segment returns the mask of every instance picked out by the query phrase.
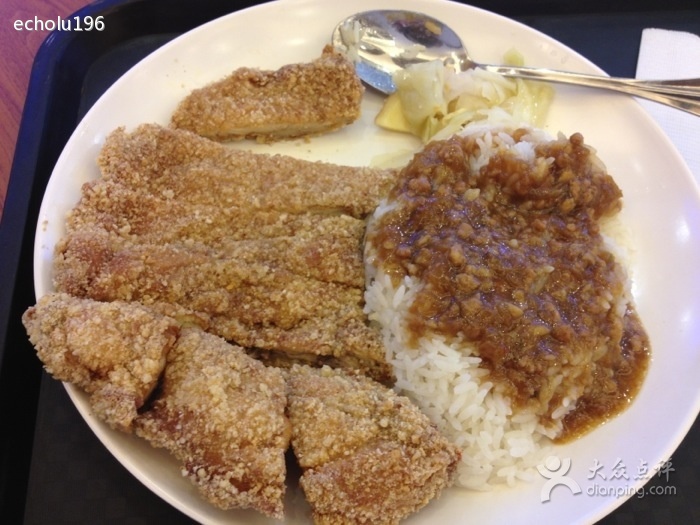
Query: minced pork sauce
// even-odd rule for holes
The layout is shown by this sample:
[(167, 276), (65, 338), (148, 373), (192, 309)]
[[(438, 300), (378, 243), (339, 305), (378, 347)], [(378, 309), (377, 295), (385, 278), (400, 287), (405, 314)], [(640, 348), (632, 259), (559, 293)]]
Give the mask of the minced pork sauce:
[[(626, 273), (603, 242), (598, 219), (615, 214), (621, 208), (621, 191), (578, 133), (568, 138), (536, 144), (536, 162), (524, 160), (509, 152), (498, 151), (477, 172), (470, 168), (469, 158), (480, 154), (476, 138), (462, 135), (428, 144), (403, 171), (388, 201), (399, 205), (381, 216), (368, 233), (368, 240), (376, 248), (378, 265), (396, 281), (408, 275), (417, 278), (423, 285), (409, 309), (408, 328), (412, 342), (429, 333), (472, 344), (498, 385), (509, 395), (516, 407), (533, 408), (545, 424), (556, 408), (576, 400), (576, 408), (565, 415), (559, 441), (570, 440), (624, 409), (634, 397), (644, 377), (649, 358), (649, 341), (627, 292)], [(523, 129), (511, 134), (517, 143), (527, 134)]]

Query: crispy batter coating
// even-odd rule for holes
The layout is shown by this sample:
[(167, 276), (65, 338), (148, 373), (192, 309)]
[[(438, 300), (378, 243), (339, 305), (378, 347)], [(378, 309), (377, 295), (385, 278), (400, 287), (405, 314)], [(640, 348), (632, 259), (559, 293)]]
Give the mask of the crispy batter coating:
[(392, 378), (378, 331), (368, 325), (363, 309), (364, 275), (361, 256), (366, 214), (374, 208), (397, 176), (394, 171), (345, 167), (233, 150), (185, 131), (172, 130), (155, 125), (143, 125), (129, 135), (122, 128), (109, 136), (99, 158), (103, 179), (84, 185), (82, 199), (67, 219), (67, 235), (56, 244), (54, 281), (57, 290), (104, 301), (123, 300), (176, 305), (199, 326), (241, 346), (324, 362), (363, 370), (382, 381)]
[(285, 416), (286, 386), (281, 372), (250, 357), (240, 348), (195, 327), (182, 327), (179, 321), (156, 312), (161, 308), (179, 315), (179, 310), (157, 305), (153, 310), (140, 304), (117, 301), (107, 303), (73, 297), (62, 292), (44, 296), (24, 314), (23, 321), (30, 338), (47, 370), (57, 379), (72, 383), (89, 393), (91, 405), (96, 415), (118, 430), (129, 432), (133, 430), (156, 446), (166, 448), (183, 463), (183, 473), (194, 482), (207, 500), (222, 508), (253, 508), (271, 517), (282, 518), (286, 468), (284, 456), (290, 441), (289, 423)]
[(176, 344), (169, 354), (161, 386), (150, 406), (135, 420), (135, 432), (155, 446), (167, 449), (182, 463), (183, 474), (193, 482), (208, 501), (223, 509), (252, 508), (274, 518), (282, 519), (286, 469), (285, 456), (290, 437), (289, 423), (285, 416), (286, 395), (284, 378), (279, 370), (266, 367), (223, 339), (194, 328), (184, 328)]
[[(126, 265), (132, 251), (134, 257), (140, 260), (149, 255), (158, 260), (146, 262), (154, 272), (165, 270), (172, 266), (173, 272), (180, 269), (181, 263), (197, 262), (210, 265), (220, 274), (224, 272), (237, 275), (250, 274), (250, 280), (256, 282), (267, 278), (271, 272), (288, 275), (292, 278), (308, 279), (322, 283), (335, 284), (356, 289), (363, 286), (364, 278), (362, 263), (358, 254), (365, 226), (352, 218), (352, 224), (344, 223), (345, 228), (325, 230), (321, 228), (302, 229), (293, 235), (258, 239), (232, 240), (224, 237), (216, 239), (211, 243), (196, 241), (192, 239), (174, 239), (168, 242), (160, 240), (156, 231), (140, 236), (123, 236), (105, 231), (100, 225), (83, 225), (80, 229), (70, 232), (59, 244), (60, 253), (76, 249), (79, 244), (83, 250), (102, 250), (103, 263), (121, 253), (120, 260), (114, 264)], [(212, 283), (212, 288), (222, 285), (241, 287), (245, 284), (237, 282), (240, 278), (235, 281)], [(62, 273), (64, 260), (58, 260), (56, 282), (62, 281), (65, 277)], [(99, 272), (99, 268), (86, 268), (85, 271)], [(203, 276), (192, 276), (193, 279), (205, 280)], [(163, 279), (177, 279), (166, 274)], [(98, 284), (85, 282), (84, 287)], [(222, 274), (217, 281), (226, 278)], [(164, 264), (167, 268), (157, 268)], [(201, 273), (208, 271), (203, 267)]]
[(72, 210), (67, 219), (68, 228), (73, 230), (98, 225), (106, 230), (127, 238), (137, 239), (142, 242), (165, 243), (177, 241), (200, 242), (215, 246), (225, 241), (255, 240), (282, 237), (291, 237), (313, 231), (325, 236), (356, 238), (364, 234), (365, 222), (361, 217), (331, 210), (313, 210), (317, 203), (309, 203), (310, 212), (291, 212), (285, 208), (289, 201), (274, 202), (276, 208), (264, 209), (256, 208), (255, 199), (246, 197), (241, 203), (223, 205), (219, 203), (207, 204), (198, 203), (183, 190), (185, 197), (177, 199), (164, 197), (170, 190), (166, 187), (159, 188), (160, 193), (153, 193), (131, 183), (102, 178), (84, 185), (80, 205)]
[(121, 302), (105, 303), (72, 297), (66, 294), (57, 293), (43, 296), (36, 305), (25, 312), (22, 319), (30, 339), (46, 369), (54, 378), (75, 384), (90, 395), (90, 403), (96, 415), (118, 430), (130, 432), (133, 420), (155, 387), (164, 368), (167, 355), (175, 343), (180, 330), (179, 324), (173, 319), (156, 313), (138, 304)]
[[(103, 301), (127, 300), (140, 302), (147, 305), (176, 304), (191, 314), (192, 322), (203, 328), (244, 346), (285, 352), (293, 356), (298, 355), (324, 357), (353, 368), (358, 367), (385, 379), (388, 375), (379, 333), (367, 325), (362, 306), (363, 294), (359, 283), (348, 285), (298, 274), (284, 268), (282, 261), (277, 264), (251, 260), (242, 252), (241, 260), (220, 250), (216, 251), (201, 245), (170, 245), (132, 244), (94, 229), (83, 230), (66, 238), (56, 262), (56, 287), (62, 291)], [(308, 272), (320, 272), (322, 266), (308, 268)], [(292, 255), (291, 250), (276, 253)]]
[(312, 162), (283, 155), (260, 154), (232, 148), (185, 131), (172, 129), (153, 124), (142, 124), (130, 133), (119, 127), (108, 136), (99, 154), (98, 161), (103, 178), (117, 181), (143, 194), (155, 196), (169, 203), (186, 205), (193, 214), (199, 211), (203, 224), (207, 219), (205, 212), (211, 206), (218, 208), (224, 221), (226, 210), (245, 208), (259, 212), (271, 212), (333, 214), (341, 213), (361, 218), (374, 211), (381, 198), (387, 194), (397, 179), (397, 170), (344, 166), (321, 162)]
[(270, 142), (282, 139), (311, 136), (334, 130), (351, 123), (359, 117), (362, 97), (364, 90), (352, 64), (345, 57), (326, 46), (321, 57), (309, 63), (287, 65), (275, 71), (265, 71), (245, 67), (237, 70), (222, 80), (193, 91), (178, 105), (172, 117), (172, 124), (176, 127), (189, 130), (212, 139), (233, 139), (254, 138), (261, 142)]
[(301, 485), (311, 506), (315, 523), (319, 525), (354, 524), (394, 524), (424, 506), (452, 482), (459, 456), (458, 450), (446, 440), (410, 400), (365, 377), (325, 367), (320, 369), (296, 365), (288, 371), (288, 413), (292, 426), (292, 447), (303, 471)]

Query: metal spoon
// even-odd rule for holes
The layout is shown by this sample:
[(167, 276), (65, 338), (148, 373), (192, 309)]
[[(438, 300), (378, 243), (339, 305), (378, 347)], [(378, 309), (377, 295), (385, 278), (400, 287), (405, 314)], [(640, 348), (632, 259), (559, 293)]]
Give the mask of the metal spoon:
[(480, 68), (509, 77), (513, 77), (577, 85), (616, 91), (658, 102), (700, 116), (700, 79), (646, 81), (573, 73), (541, 68), (503, 66), (479, 64), (470, 58), (462, 42), (455, 32), (443, 23), (425, 14), (401, 10), (375, 10), (355, 14), (342, 21), (334, 30), (332, 40), (334, 47), (348, 54), (355, 62), (358, 75), (364, 82), (387, 95), (397, 90), (391, 77), (394, 73), (412, 64), (435, 60), (439, 60), (458, 71)]

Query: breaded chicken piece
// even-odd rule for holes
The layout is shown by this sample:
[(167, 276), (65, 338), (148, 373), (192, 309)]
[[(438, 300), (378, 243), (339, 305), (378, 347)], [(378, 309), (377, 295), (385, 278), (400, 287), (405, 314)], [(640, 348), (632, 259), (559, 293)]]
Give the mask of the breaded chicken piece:
[(255, 208), (252, 200), (224, 207), (190, 202), (187, 198), (169, 199), (161, 193), (153, 193), (131, 185), (112, 180), (99, 179), (83, 186), (80, 204), (72, 210), (67, 219), (67, 229), (73, 231), (85, 227), (99, 226), (107, 231), (142, 242), (167, 243), (182, 241), (200, 242), (212, 246), (217, 246), (223, 241), (231, 241), (290, 237), (307, 232), (314, 232), (324, 236), (361, 238), (364, 234), (365, 220), (345, 213), (306, 212), (291, 213), (283, 209), (264, 210)]
[(234, 149), (186, 131), (167, 128), (154, 124), (142, 124), (131, 132), (119, 127), (107, 137), (98, 157), (98, 162), (103, 178), (117, 181), (146, 195), (152, 195), (174, 203), (185, 203), (189, 210), (194, 213), (216, 207), (224, 214), (227, 209), (245, 208), (265, 213), (272, 211), (290, 213), (344, 214), (363, 219), (374, 210), (382, 198), (387, 195), (397, 179), (397, 170), (347, 166), (297, 159), (289, 156), (264, 154)]
[(290, 439), (289, 423), (285, 415), (286, 395), (284, 378), (279, 370), (267, 367), (246, 355), (242, 349), (231, 345), (222, 339), (194, 328), (184, 328), (175, 346), (170, 352), (161, 385), (150, 405), (135, 421), (135, 432), (155, 446), (165, 448), (182, 462), (183, 474), (195, 484), (206, 500), (223, 509), (250, 508), (277, 519), (282, 519), (286, 469), (285, 455)]
[[(62, 292), (103, 301), (137, 301), (146, 305), (171, 304), (190, 314), (193, 323), (241, 346), (284, 353), (291, 357), (309, 358), (350, 368), (357, 368), (383, 381), (389, 381), (392, 373), (386, 362), (380, 332), (368, 324), (363, 309), (363, 290), (361, 278), (349, 283), (333, 282), (331, 276), (342, 277), (343, 272), (334, 268), (332, 257), (319, 259), (319, 264), (305, 267), (304, 256), (294, 268), (294, 249), (271, 250), (268, 255), (280, 255), (280, 260), (266, 260), (262, 253), (257, 260), (254, 252), (216, 250), (198, 244), (137, 244), (97, 229), (81, 229), (58, 242), (54, 263), (56, 288)], [(310, 252), (317, 255), (324, 252), (319, 249)]]
[(317, 525), (356, 524), (394, 524), (421, 508), (452, 483), (460, 455), (457, 449), (446, 440), (410, 400), (365, 377), (325, 367), (320, 369), (296, 365), (288, 371), (288, 413), (292, 427), (292, 447), (303, 472), (300, 484), (312, 509), (314, 521)]
[(236, 139), (251, 138), (264, 142), (316, 135), (337, 129), (353, 122), (359, 117), (362, 97), (364, 89), (352, 63), (330, 46), (325, 47), (320, 58), (308, 63), (286, 65), (275, 71), (266, 71), (244, 67), (237, 70), (225, 78), (194, 91), (180, 102), (172, 117), (172, 125), (212, 139)]
[(122, 302), (104, 303), (72, 297), (65, 293), (47, 294), (24, 313), (22, 320), (30, 339), (47, 371), (56, 379), (74, 384), (90, 394), (90, 403), (96, 415), (116, 429), (130, 432), (133, 420), (155, 387), (165, 366), (166, 358), (176, 341), (181, 327), (174, 319), (156, 313), (139, 304)]
[[(57, 244), (56, 254), (84, 259), (85, 251), (101, 251), (100, 266), (87, 267), (82, 270), (87, 275), (76, 274), (70, 278), (63, 272), (67, 259), (59, 258), (55, 261), (55, 281), (63, 288), (71, 281), (81, 280), (84, 288), (98, 287), (93, 292), (102, 297), (100, 289), (122, 285), (135, 288), (134, 293), (162, 297), (170, 302), (180, 302), (173, 299), (188, 290), (196, 294), (218, 289), (222, 286), (229, 290), (242, 291), (282, 279), (286, 282), (301, 280), (305, 289), (331, 284), (352, 290), (360, 288), (364, 285), (364, 274), (359, 254), (361, 241), (358, 235), (346, 235), (347, 231), (339, 231), (336, 236), (311, 230), (291, 236), (235, 241), (224, 238), (218, 239), (210, 245), (188, 239), (169, 242), (150, 241), (149, 236), (126, 238), (107, 232), (99, 227), (85, 227), (68, 234)], [(132, 279), (138, 279), (143, 282), (119, 283), (108, 279), (119, 279), (120, 275), (128, 271)], [(71, 292), (78, 296), (83, 293), (80, 287), (70, 288)], [(202, 264), (197, 273), (192, 272), (191, 264)], [(172, 286), (179, 281), (182, 286), (160, 290), (164, 286)]]
[(282, 352), (296, 358), (361, 369), (384, 382), (391, 378), (379, 332), (369, 325), (363, 310), (364, 277), (362, 250), (366, 214), (373, 210), (396, 178), (395, 171), (345, 167), (238, 151), (187, 132), (145, 124), (129, 134), (120, 128), (109, 136), (98, 158), (104, 178), (84, 185), (82, 198), (67, 219), (67, 235), (56, 244), (53, 281), (58, 291), (105, 301), (123, 300), (176, 305), (196, 318), (196, 324), (241, 346), (256, 348), (260, 357), (268, 352)]

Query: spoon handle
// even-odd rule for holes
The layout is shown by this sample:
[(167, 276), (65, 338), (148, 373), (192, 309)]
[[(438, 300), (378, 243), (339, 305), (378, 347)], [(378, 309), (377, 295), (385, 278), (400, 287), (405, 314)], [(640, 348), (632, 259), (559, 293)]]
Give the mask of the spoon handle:
[(656, 81), (629, 79), (591, 75), (540, 68), (533, 68), (489, 65), (480, 65), (481, 68), (509, 77), (546, 81), (612, 90), (647, 99), (674, 107), (695, 115), (700, 116), (700, 78)]

